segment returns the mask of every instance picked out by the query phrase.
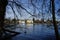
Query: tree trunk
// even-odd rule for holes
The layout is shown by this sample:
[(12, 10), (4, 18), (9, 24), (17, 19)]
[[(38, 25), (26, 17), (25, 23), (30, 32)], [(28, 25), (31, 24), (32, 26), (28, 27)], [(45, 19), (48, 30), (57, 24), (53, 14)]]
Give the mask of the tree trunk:
[(4, 23), (4, 19), (5, 15), (6, 7), (8, 3), (8, 1), (6, 0), (0, 0), (0, 36), (3, 34), (4, 30), (3, 31)]
[(56, 40), (59, 40), (59, 36), (58, 27), (56, 22), (55, 11), (55, 5), (54, 0), (51, 0), (52, 6), (52, 13), (53, 23), (55, 32), (56, 38)]
[(11, 33), (20, 34), (17, 32), (8, 30), (4, 28), (4, 21), (6, 9), (7, 3), (8, 5), (8, 0), (0, 0), (0, 37), (2, 37), (3, 33), (6, 34), (6, 31)]

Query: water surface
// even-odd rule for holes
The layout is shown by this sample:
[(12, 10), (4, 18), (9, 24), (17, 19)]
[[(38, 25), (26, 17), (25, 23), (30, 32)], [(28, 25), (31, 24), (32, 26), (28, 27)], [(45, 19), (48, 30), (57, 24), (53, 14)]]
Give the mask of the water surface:
[[(55, 40), (56, 38), (55, 39), (55, 34), (53, 25), (41, 24), (19, 24), (15, 26), (17, 27), (16, 28), (12, 28), (14, 29), (12, 30), (22, 33), (12, 38), (12, 40)], [(59, 31), (60, 31), (60, 30), (59, 29)]]

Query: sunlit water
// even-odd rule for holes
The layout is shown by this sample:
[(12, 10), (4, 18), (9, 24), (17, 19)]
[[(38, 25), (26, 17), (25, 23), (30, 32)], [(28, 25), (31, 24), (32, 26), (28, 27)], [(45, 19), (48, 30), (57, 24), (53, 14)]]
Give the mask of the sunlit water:
[[(46, 24), (19, 24), (15, 26), (17, 28), (12, 28), (12, 30), (22, 33), (12, 38), (11, 40), (55, 40), (55, 34), (53, 25), (50, 25), (50, 26)], [(59, 28), (60, 29), (60, 25)], [(60, 31), (60, 30), (59, 30), (59, 31)]]

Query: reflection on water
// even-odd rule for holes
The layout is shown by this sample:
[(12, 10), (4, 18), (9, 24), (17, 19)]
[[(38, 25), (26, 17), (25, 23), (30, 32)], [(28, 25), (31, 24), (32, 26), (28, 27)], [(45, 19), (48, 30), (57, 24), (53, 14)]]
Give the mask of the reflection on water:
[(12, 38), (12, 40), (55, 40), (55, 36), (54, 29), (53, 25), (48, 26), (47, 24), (19, 24), (15, 26), (17, 27), (11, 30), (13, 30), (19, 32), (21, 32), (21, 34), (16, 36), (17, 37)]
[[(50, 33), (55, 30), (53, 30), (53, 27), (51, 26), (51, 28), (47, 27), (47, 25), (44, 24), (20, 24), (16, 26), (20, 26), (17, 28), (15, 29), (15, 31), (19, 31), (19, 32), (22, 31), (23, 32), (26, 31), (27, 32), (27, 34), (31, 34), (31, 33), (34, 33), (35, 34), (35, 33), (39, 33), (39, 34), (43, 32), (46, 32), (46, 31), (48, 32), (48, 31), (51, 31)], [(20, 27), (20, 28), (19, 28)], [(52, 31), (51, 30), (52, 30)], [(35, 33), (34, 33), (35, 32)]]

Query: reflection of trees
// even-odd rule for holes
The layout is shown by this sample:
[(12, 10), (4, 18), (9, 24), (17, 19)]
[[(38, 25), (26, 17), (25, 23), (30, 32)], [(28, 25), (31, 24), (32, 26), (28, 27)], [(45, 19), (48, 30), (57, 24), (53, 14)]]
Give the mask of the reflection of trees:
[(35, 24), (33, 24), (33, 34), (35, 31)]

